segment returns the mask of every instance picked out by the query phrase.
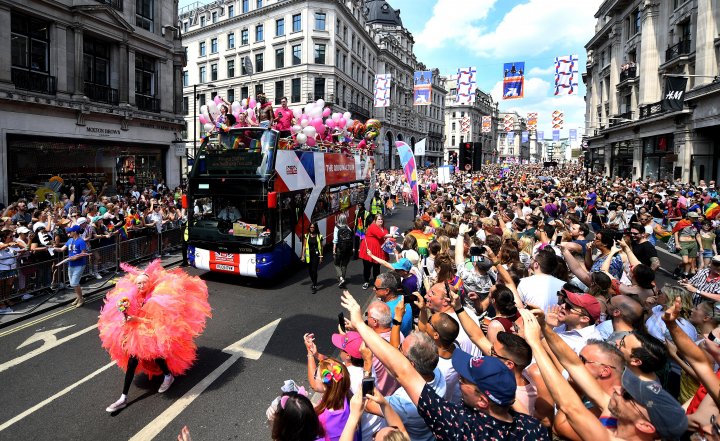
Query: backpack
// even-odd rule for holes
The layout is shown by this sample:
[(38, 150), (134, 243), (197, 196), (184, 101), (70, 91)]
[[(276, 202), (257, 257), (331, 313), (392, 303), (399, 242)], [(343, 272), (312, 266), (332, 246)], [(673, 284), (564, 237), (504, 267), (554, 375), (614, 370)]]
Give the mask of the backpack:
[(350, 254), (353, 248), (354, 240), (354, 236), (352, 231), (349, 227), (345, 226), (338, 229), (338, 234), (336, 247), (338, 254)]

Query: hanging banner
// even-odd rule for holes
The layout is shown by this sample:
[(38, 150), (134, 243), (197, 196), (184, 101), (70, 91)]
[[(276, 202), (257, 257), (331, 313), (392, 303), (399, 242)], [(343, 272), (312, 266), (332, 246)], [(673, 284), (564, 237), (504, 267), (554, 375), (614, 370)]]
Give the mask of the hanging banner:
[(577, 139), (577, 129), (570, 129), (569, 132), (569, 139), (571, 142), (575, 142)]
[(536, 139), (539, 140), (544, 140), (544, 131), (539, 131), (538, 130)]
[(674, 77), (666, 76), (664, 96), (662, 103), (662, 110), (679, 111), (683, 110), (686, 86), (687, 86), (688, 78), (684, 77)]
[(525, 143), (529, 141), (529, 132), (527, 131), (523, 131), (521, 135), (521, 139), (523, 143)]
[(503, 99), (519, 99), (524, 97), (524, 77), (525, 63), (523, 62), (504, 63), (503, 90)]
[(460, 125), (461, 133), (464, 134), (468, 134), (470, 131), (471, 121), (469, 117), (462, 117), (460, 121)]
[(386, 107), (390, 105), (391, 76), (391, 74), (378, 74), (375, 76), (374, 91), (374, 107)]
[(553, 141), (556, 142), (560, 141), (560, 130), (554, 130), (552, 131)]
[(555, 129), (561, 129), (563, 128), (564, 120), (564, 113), (561, 111), (557, 110), (553, 112), (552, 117), (552, 128)]
[(476, 67), (469, 67), (465, 68), (459, 68), (457, 76), (457, 97), (456, 104), (471, 104), (475, 102), (475, 98), (477, 86), (477, 72)]
[(413, 199), (417, 207), (419, 205), (419, 191), (418, 184), (417, 169), (414, 155), (410, 147), (402, 141), (396, 141), (396, 147), (407, 181), (410, 185)]
[(507, 132), (507, 135), (508, 145), (512, 145), (514, 142), (515, 132), (509, 131), (511, 132)]
[(555, 95), (575, 95), (579, 92), (578, 82), (579, 78), (578, 71), (579, 59), (577, 55), (555, 57)]
[(423, 139), (415, 143), (414, 150), (414, 154), (417, 156), (424, 156), (426, 153), (426, 138), (423, 138)]
[(514, 119), (512, 115), (505, 115), (504, 118), (504, 129), (506, 132), (510, 132), (514, 127)]
[(431, 71), (418, 71), (414, 73), (414, 105), (431, 105), (432, 74)]
[(534, 132), (536, 131), (537, 127), (538, 113), (536, 112), (531, 112), (527, 114), (527, 126), (529, 131)]
[(482, 133), (489, 133), (491, 132), (492, 124), (492, 120), (491, 116), (482, 116), (482, 127), (481, 129)]

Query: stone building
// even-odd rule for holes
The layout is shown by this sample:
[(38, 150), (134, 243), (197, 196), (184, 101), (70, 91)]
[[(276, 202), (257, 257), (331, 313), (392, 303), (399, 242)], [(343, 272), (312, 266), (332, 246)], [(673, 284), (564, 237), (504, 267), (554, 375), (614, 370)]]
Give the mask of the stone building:
[[(499, 112), (498, 117), (498, 126), (497, 130), (498, 134), (497, 141), (497, 145), (498, 157), (501, 162), (522, 163), (528, 163), (530, 160), (530, 150), (531, 141), (529, 132), (527, 140), (523, 141), (522, 134), (528, 131), (525, 119), (520, 117), (517, 112)], [(511, 117), (513, 122), (510, 130), (506, 130), (505, 123), (506, 116)], [(532, 134), (533, 139), (531, 143), (536, 144), (535, 138), (535, 134)]]

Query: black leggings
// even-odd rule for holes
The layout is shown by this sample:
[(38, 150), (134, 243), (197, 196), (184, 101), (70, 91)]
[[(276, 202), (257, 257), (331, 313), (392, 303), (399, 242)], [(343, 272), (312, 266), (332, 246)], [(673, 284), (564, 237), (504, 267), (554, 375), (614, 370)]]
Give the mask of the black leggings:
[(309, 270), (309, 274), (311, 279), (312, 285), (317, 285), (318, 273), (318, 269), (320, 261), (319, 256), (311, 254), (308, 268)]
[[(122, 394), (127, 395), (130, 387), (134, 378), (135, 371), (140, 361), (135, 357), (129, 357), (124, 384)], [(161, 358), (156, 358), (155, 362), (161, 370), (166, 376), (171, 374), (168, 368), (165, 360)]]
[(370, 281), (371, 270), (372, 270), (373, 278), (374, 280), (378, 277), (380, 270), (380, 264), (368, 261), (368, 260), (363, 259), (363, 279), (365, 283), (369, 283)]

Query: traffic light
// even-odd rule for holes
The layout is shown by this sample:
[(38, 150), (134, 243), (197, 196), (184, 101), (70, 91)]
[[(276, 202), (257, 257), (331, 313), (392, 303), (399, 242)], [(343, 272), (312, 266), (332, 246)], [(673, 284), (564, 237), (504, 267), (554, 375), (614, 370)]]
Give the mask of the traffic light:
[(472, 143), (466, 142), (461, 144), (460, 148), (459, 157), (459, 166), (460, 170), (472, 170), (473, 164), (473, 154)]
[(472, 166), (473, 164), (473, 170), (478, 171), (480, 171), (482, 166), (482, 143), (480, 142), (475, 142), (474, 144), (473, 159)]

